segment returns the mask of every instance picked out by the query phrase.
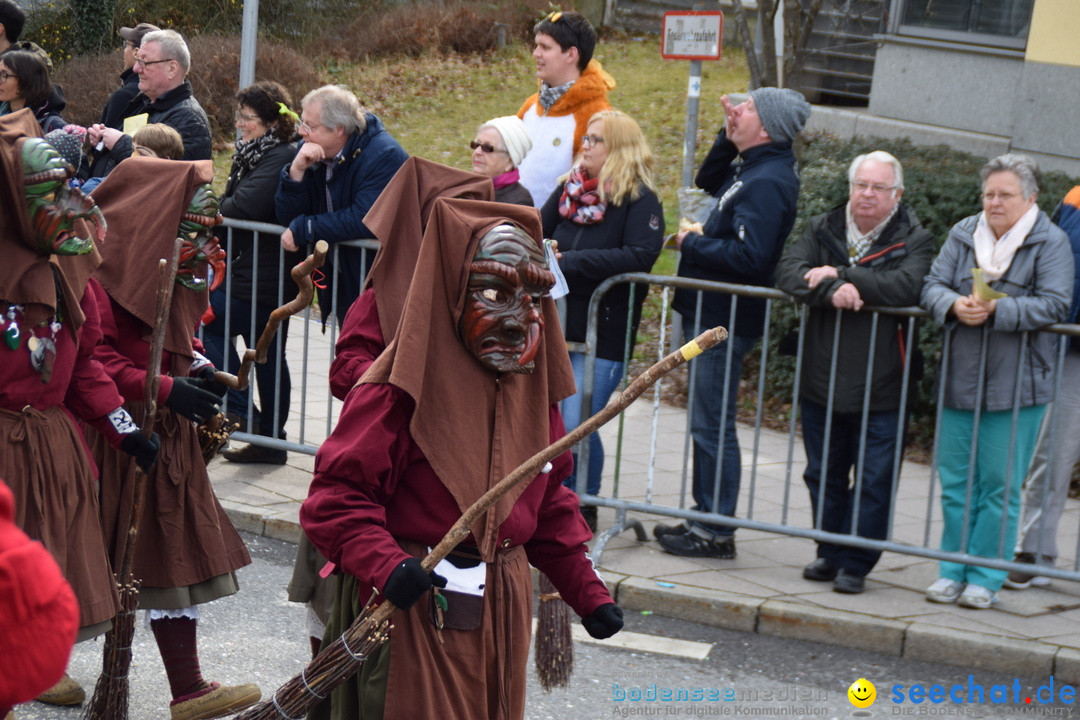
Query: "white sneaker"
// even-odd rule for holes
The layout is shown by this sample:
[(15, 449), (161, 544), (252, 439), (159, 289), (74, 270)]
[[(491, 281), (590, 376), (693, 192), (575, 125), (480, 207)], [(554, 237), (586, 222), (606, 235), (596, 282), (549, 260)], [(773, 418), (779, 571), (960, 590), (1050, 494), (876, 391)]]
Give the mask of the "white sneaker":
[(938, 603), (947, 604), (956, 603), (961, 594), (964, 590), (964, 584), (945, 578), (940, 578), (926, 589), (925, 593), (927, 601)]
[(986, 609), (998, 601), (998, 597), (997, 593), (992, 591), (987, 588), (973, 584), (968, 584), (959, 598), (958, 604), (964, 607), (976, 609)]

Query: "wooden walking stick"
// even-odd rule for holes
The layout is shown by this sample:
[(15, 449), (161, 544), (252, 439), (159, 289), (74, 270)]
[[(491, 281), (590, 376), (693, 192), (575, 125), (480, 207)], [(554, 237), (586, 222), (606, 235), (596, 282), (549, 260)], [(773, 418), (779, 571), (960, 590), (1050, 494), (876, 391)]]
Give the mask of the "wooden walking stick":
[[(390, 628), (389, 619), (396, 608), (390, 601), (375, 605), (373, 600), (339, 638), (322, 650), (301, 673), (283, 684), (269, 700), (261, 702), (236, 716), (236, 720), (279, 720), (283, 718), (301, 718), (335, 688), (354, 674), (369, 655), (387, 639)], [(534, 479), (548, 463), (617, 415), (661, 377), (693, 357), (725, 340), (728, 332), (720, 326), (701, 334), (645, 371), (600, 411), (562, 438), (537, 453), (516, 468), (469, 507), (442, 539), (420, 563), (425, 572), (429, 572), (471, 533), (471, 529), (483, 514), (516, 485)]]
[(291, 275), (299, 290), (296, 298), (272, 311), (254, 348), (250, 348), (245, 351), (236, 375), (221, 371), (216, 371), (215, 380), (228, 387), (237, 390), (244, 390), (248, 385), (248, 377), (253, 363), (266, 363), (270, 346), (282, 321), (310, 305), (314, 294), (314, 284), (311, 278), (313, 272), (324, 264), (329, 247), (326, 241), (320, 240), (315, 243), (314, 252), (293, 268)]
[[(236, 375), (221, 371), (215, 373), (215, 380), (231, 389), (242, 390), (248, 387), (252, 363), (265, 363), (271, 345), (282, 322), (311, 304), (314, 293), (314, 283), (311, 278), (314, 271), (323, 266), (328, 249), (328, 242), (320, 240), (315, 245), (314, 252), (291, 270), (291, 275), (298, 288), (298, 293), (295, 298), (272, 312), (254, 348), (250, 348), (245, 351)], [(219, 413), (196, 426), (203, 460), (208, 464), (229, 439), (230, 435), (239, 427), (239, 423), (227, 419), (224, 413)]]
[[(146, 472), (136, 464), (132, 497), (131, 514), (117, 580), (121, 607), (114, 619), (112, 628), (106, 635), (103, 656), (103, 667), (90, 702), (84, 715), (84, 720), (127, 720), (129, 686), (128, 673), (131, 662), (136, 609), (138, 604), (139, 580), (133, 577), (133, 565), (146, 478)], [(173, 294), (182, 238), (176, 238), (172, 258), (167, 262), (164, 258), (159, 261), (160, 281), (144, 390), (144, 413), (140, 423), (143, 434), (149, 439), (152, 435), (157, 406), (157, 399), (165, 333)]]

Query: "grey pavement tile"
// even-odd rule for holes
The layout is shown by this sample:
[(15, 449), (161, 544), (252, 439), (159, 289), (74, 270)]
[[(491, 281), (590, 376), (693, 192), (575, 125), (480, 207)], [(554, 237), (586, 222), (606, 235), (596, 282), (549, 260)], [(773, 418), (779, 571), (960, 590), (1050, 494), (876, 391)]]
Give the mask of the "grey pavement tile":
[[(918, 622), (912, 626), (932, 629), (945, 628), (954, 629), (1002, 637), (1015, 638), (1019, 639), (1027, 637), (1017, 629), (1001, 628), (982, 621), (982, 616), (996, 611), (990, 610), (974, 610), (962, 608), (955, 606), (936, 606), (943, 609), (936, 613), (922, 614), (914, 617)], [(934, 607), (935, 604), (927, 602), (927, 606)]]
[(677, 557), (660, 551), (653, 542), (653, 547), (644, 546), (629, 548), (605, 550), (601, 558), (600, 567), (612, 571), (645, 578), (651, 578), (681, 572), (691, 572), (710, 568), (701, 559)]
[(713, 589), (733, 593), (763, 598), (782, 596), (784, 593), (773, 588), (746, 580), (730, 570), (700, 570), (694, 572), (665, 575), (655, 578), (656, 581)]
[(1026, 637), (1039, 639), (1055, 635), (1080, 635), (1080, 622), (1073, 620), (1066, 620), (1055, 614), (1045, 614), (1023, 617), (1008, 614), (1007, 610), (1002, 606), (1005, 602), (998, 602), (991, 611), (981, 611), (978, 620), (986, 625), (998, 629), (1003, 632), (1015, 632)]
[(268, 472), (261, 477), (251, 482), (252, 486), (266, 492), (280, 500), (287, 500), (298, 504), (306, 498), (311, 476), (306, 473), (289, 468), (284, 472)]
[(911, 592), (896, 589), (874, 581), (873, 574), (866, 579), (866, 592), (856, 595), (849, 595), (833, 592), (830, 583), (808, 583), (823, 589), (823, 591), (799, 596), (804, 600), (826, 608), (832, 608), (897, 620), (912, 620), (924, 615), (933, 614), (936, 610), (920, 596), (916, 596)]

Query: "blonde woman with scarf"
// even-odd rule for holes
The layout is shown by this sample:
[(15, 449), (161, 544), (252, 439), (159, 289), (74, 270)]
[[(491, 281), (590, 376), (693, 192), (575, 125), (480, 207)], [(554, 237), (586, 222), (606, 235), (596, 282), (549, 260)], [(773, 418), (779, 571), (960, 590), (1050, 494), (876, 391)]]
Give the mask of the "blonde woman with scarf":
[[(582, 343), (585, 339), (589, 301), (595, 289), (607, 278), (621, 273), (649, 271), (661, 251), (664, 231), (663, 210), (652, 179), (654, 157), (639, 126), (631, 117), (619, 111), (607, 110), (594, 114), (588, 122), (586, 134), (581, 139), (583, 148), (569, 174), (550, 196), (541, 210), (544, 236), (558, 241), (557, 261), (569, 284), (565, 329), (566, 340)], [(578, 392), (563, 402), (562, 411), (568, 431), (604, 406), (623, 376), (626, 341), (629, 332), (631, 353), (647, 286), (635, 287), (631, 320), (631, 284), (619, 284), (606, 293), (599, 305), (599, 327), (593, 378), (591, 408), (581, 408), (585, 357), (583, 353), (570, 353)], [(598, 433), (590, 436), (587, 489), (588, 494), (599, 494), (604, 456)], [(592, 530), (596, 529), (596, 506), (584, 506), (581, 510)], [(568, 486), (577, 490), (576, 474), (565, 481)]]
[[(1036, 205), (1040, 171), (1034, 161), (1023, 155), (1006, 154), (988, 162), (981, 170), (983, 212), (956, 223), (926, 277), (921, 303), (943, 327), (950, 344), (939, 377), (944, 386), (937, 464), (941, 482), (943, 522), (942, 549), (982, 557), (1011, 559), (1015, 542), (1023, 481), (1046, 405), (1052, 398), (1058, 337), (1037, 329), (1065, 319), (1070, 307), (1074, 269), (1068, 237)], [(925, 590), (928, 601), (980, 609), (991, 607), (1008, 573), (1004, 570), (942, 561), (938, 580)], [(987, 288), (976, 283), (974, 270), (979, 270)]]

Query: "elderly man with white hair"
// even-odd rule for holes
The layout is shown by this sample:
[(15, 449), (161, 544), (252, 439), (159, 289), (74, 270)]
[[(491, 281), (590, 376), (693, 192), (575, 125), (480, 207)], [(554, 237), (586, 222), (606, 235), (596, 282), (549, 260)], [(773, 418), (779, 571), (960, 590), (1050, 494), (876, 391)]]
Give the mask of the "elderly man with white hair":
[[(373, 238), (373, 234), (364, 224), (364, 216), (408, 156), (375, 115), (367, 112), (353, 93), (343, 86), (327, 85), (310, 92), (303, 98), (301, 118), (298, 130), (303, 140), (293, 161), (282, 170), (275, 201), (277, 220), (288, 228), (281, 234), (281, 244), (287, 250), (307, 249), (320, 239), (332, 244), (353, 239)], [(318, 290), (323, 319), (333, 310), (340, 326), (348, 309), (359, 295), (367, 265), (362, 249), (341, 248), (338, 254), (340, 267), (332, 268), (331, 255), (325, 268), (327, 286)]]
[(91, 144), (98, 147), (90, 175), (94, 177), (105, 176), (118, 163), (132, 154), (134, 124), (163, 123), (177, 130), (183, 140), (184, 150), (183, 160), (203, 160), (212, 158), (210, 126), (205, 111), (193, 96), (191, 86), (186, 79), (191, 63), (190, 53), (184, 38), (174, 30), (156, 30), (143, 36), (134, 61), (133, 71), (139, 78), (139, 92), (121, 113), (120, 129), (100, 124), (93, 125), (89, 130), (88, 136)]
[[(910, 306), (918, 303), (923, 281), (934, 257), (933, 236), (900, 201), (904, 190), (902, 167), (895, 157), (880, 150), (856, 157), (849, 169), (849, 200), (812, 219), (801, 238), (783, 256), (777, 268), (777, 286), (810, 308), (803, 340), (801, 398), (803, 433), (807, 462), (804, 478), (809, 490), (816, 528), (830, 532), (876, 539), (886, 539), (894, 481), (898, 473), (896, 451), (906, 417), (902, 416), (902, 382), (907, 340), (905, 319), (882, 314), (875, 323), (871, 314), (858, 312), (865, 306)], [(833, 583), (835, 592), (854, 594), (864, 591), (865, 578), (880, 557), (879, 551), (818, 541), (817, 558), (803, 569), (804, 579)], [(866, 389), (868, 363), (872, 362), (869, 393)], [(826, 435), (829, 439), (827, 459), (823, 459)], [(839, 322), (839, 345), (834, 344)]]

